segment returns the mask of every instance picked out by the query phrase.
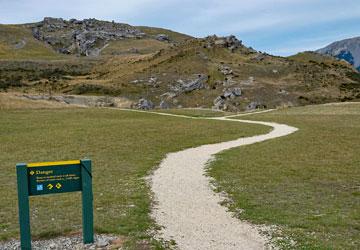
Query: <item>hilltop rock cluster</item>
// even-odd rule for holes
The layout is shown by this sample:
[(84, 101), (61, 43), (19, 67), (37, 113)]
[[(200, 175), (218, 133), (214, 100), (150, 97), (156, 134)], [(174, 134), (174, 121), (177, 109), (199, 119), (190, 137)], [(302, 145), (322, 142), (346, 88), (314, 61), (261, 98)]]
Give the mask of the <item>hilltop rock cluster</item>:
[(205, 47), (210, 49), (214, 47), (220, 47), (227, 48), (232, 52), (233, 52), (238, 48), (243, 47), (242, 41), (237, 39), (234, 35), (232, 35), (224, 37), (219, 37), (215, 35), (211, 36), (205, 37), (206, 43)]
[(47, 17), (42, 21), (31, 25), (34, 38), (47, 43), (60, 53), (69, 54), (75, 54), (87, 56), (96, 56), (100, 53), (101, 49), (105, 47), (110, 40), (120, 40), (126, 38), (140, 38), (146, 35), (132, 26), (113, 22), (101, 21), (94, 19), (75, 20), (75, 19), (65, 20), (61, 18), (55, 18)]

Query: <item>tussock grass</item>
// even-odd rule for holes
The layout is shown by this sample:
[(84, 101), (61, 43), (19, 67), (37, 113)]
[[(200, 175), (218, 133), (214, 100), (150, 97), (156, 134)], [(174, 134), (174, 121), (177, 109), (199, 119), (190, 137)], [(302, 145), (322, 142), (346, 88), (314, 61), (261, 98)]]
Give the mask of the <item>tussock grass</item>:
[(154, 39), (125, 39), (127, 40), (112, 41), (103, 51), (102, 49), (101, 55), (116, 55), (137, 54), (132, 50), (136, 49), (138, 54), (148, 54), (153, 53), (165, 48), (169, 47), (169, 45), (163, 42), (158, 41)]

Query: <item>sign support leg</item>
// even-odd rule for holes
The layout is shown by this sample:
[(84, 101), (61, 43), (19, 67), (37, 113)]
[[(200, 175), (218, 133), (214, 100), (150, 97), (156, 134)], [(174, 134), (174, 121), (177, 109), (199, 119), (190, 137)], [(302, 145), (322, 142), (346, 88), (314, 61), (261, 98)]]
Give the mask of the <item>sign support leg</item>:
[(17, 164), (16, 167), (17, 172), (18, 202), (19, 216), (20, 230), (21, 250), (31, 250), (31, 240), (30, 227), (29, 204), (28, 183), (27, 172), (27, 168), (26, 164)]
[(81, 165), (82, 187), (82, 209), (83, 231), (83, 240), (84, 244), (92, 243), (94, 242), (93, 227), (93, 200), (92, 183), (91, 164), (91, 160), (81, 160)]

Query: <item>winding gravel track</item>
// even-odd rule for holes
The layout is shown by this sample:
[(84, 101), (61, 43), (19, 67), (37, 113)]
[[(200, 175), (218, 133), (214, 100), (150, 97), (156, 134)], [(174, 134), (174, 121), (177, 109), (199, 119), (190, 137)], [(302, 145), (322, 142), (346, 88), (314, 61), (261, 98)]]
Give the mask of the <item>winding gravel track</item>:
[(255, 226), (232, 217), (231, 213), (227, 212), (225, 207), (219, 204), (222, 200), (221, 196), (213, 192), (208, 177), (204, 175), (206, 165), (213, 156), (221, 151), (288, 135), (295, 132), (298, 128), (276, 123), (233, 119), (229, 117), (209, 118), (196, 118), (180, 115), (158, 113), (156, 114), (197, 119), (207, 119), (257, 124), (273, 127), (272, 131), (266, 134), (238, 139), (231, 141), (201, 146), (173, 153), (169, 153), (151, 177), (152, 190), (154, 194), (155, 206), (152, 213), (153, 218), (162, 228), (159, 233), (159, 237), (168, 240), (174, 240), (178, 248), (191, 250), (200, 249), (222, 250), (233, 249), (266, 249), (267, 238), (261, 235)]
[(233, 217), (231, 213), (227, 211), (225, 207), (220, 205), (224, 198), (212, 190), (209, 177), (205, 175), (206, 164), (213, 159), (214, 155), (222, 151), (236, 147), (248, 145), (288, 135), (297, 131), (299, 129), (287, 125), (268, 122), (232, 119), (230, 118), (269, 112), (274, 110), (267, 110), (221, 117), (215, 117), (207, 118), (137, 110), (121, 109), (125, 111), (149, 113), (158, 115), (194, 119), (220, 120), (227, 122), (237, 122), (269, 126), (274, 129), (266, 134), (236, 139), (231, 141), (205, 145), (167, 154), (158, 168), (151, 177), (151, 188), (154, 195), (154, 207), (151, 215), (162, 229), (158, 233), (158, 237), (168, 241), (174, 240), (180, 250), (238, 250), (269, 249), (268, 239), (259, 233), (259, 227)]

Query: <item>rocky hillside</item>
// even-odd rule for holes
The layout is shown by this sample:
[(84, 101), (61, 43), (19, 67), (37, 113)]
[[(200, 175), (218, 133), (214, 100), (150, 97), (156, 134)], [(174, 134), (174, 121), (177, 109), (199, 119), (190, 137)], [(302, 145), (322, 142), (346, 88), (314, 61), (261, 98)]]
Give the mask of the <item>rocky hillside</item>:
[(187, 35), (160, 28), (146, 27), (137, 27), (126, 24), (90, 19), (78, 20), (74, 19), (66, 20), (59, 18), (46, 17), (40, 22), (21, 25), (0, 25), (0, 59), (22, 59), (26, 60), (49, 59), (60, 59), (69, 58), (69, 55), (96, 57), (102, 55), (114, 55), (134, 53), (143, 54), (154, 52), (167, 47), (172, 44), (181, 42), (192, 37)]
[(107, 86), (120, 89), (123, 94), (133, 99), (142, 98), (150, 102), (139, 102), (138, 107), (143, 108), (162, 107), (211, 107), (226, 110), (248, 110), (266, 107), (271, 108), (283, 106), (294, 106), (306, 104), (340, 101), (360, 98), (360, 83), (356, 77), (358, 75), (348, 64), (313, 53), (305, 53), (289, 58), (275, 57), (255, 50), (246, 46), (234, 36), (224, 37), (211, 36), (203, 39), (194, 39), (142, 58), (114, 58), (95, 70), (89, 80), (82, 85), (83, 92), (88, 87), (90, 91), (100, 79), (107, 81)]
[[(61, 18), (56, 18), (46, 17), (43, 21), (25, 26), (32, 29), (33, 36), (38, 40), (42, 41), (50, 45), (56, 51), (63, 54), (75, 54), (85, 56), (98, 56), (102, 50), (108, 46), (111, 41), (116, 41), (128, 39), (154, 38), (159, 41), (171, 42), (170, 37), (164, 29), (165, 33), (151, 34), (151, 28), (143, 27), (136, 28), (127, 24), (103, 21), (92, 18), (92, 19), (77, 20), (75, 19), (65, 20)], [(141, 32), (144, 28), (148, 33)]]
[(360, 37), (357, 37), (353, 38), (340, 41), (335, 42), (329, 45), (324, 48), (317, 50), (316, 52), (326, 55), (334, 56), (335, 57), (341, 60), (344, 60), (348, 62), (352, 65), (359, 71), (360, 71)]
[(104, 47), (108, 45), (109, 41), (115, 40), (113, 41), (129, 38), (141, 38), (145, 36), (145, 33), (129, 25), (112, 22), (101, 21), (94, 19), (87, 19), (81, 20), (71, 19), (68, 21), (61, 18), (56, 18), (46, 17), (44, 20), (38, 23), (28, 25), (32, 30), (33, 36), (37, 39), (46, 43), (53, 47), (57, 51), (64, 54), (77, 54), (86, 56), (93, 55), (97, 56)]
[(234, 36), (221, 37), (211, 36), (204, 38), (195, 38), (179, 33), (164, 29), (148, 27), (136, 27), (126, 24), (121, 24), (90, 19), (80, 20), (65, 20), (57, 18), (46, 18), (41, 22), (22, 25), (0, 25), (0, 82), (0, 90), (25, 92), (32, 95), (36, 94), (57, 95), (65, 94), (115, 96), (128, 100), (132, 107), (143, 109), (189, 107), (211, 107), (218, 109), (236, 111), (268, 107), (268, 108), (360, 99), (360, 76), (349, 64), (321, 54), (308, 52), (287, 58), (274, 56), (256, 51)]

